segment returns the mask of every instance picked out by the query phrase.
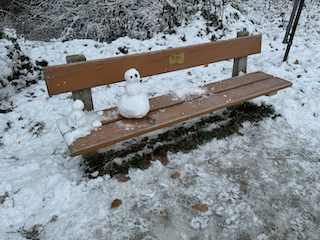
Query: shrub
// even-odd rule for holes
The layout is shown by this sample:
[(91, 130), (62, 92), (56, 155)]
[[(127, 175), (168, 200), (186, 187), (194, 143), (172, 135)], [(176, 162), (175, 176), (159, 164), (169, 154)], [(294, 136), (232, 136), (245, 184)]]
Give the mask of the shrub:
[(220, 11), (216, 10), (222, 6), (221, 0), (156, 0), (152, 1), (148, 0), (13, 0), (13, 3), (19, 7), (19, 22), (14, 19), (16, 23), (15, 27), (19, 32), (23, 32), (27, 38), (35, 40), (48, 40), (54, 38), (59, 38), (63, 40), (87, 38), (100, 41), (110, 42), (120, 37), (127, 36), (132, 38), (143, 39), (151, 38), (154, 33), (162, 32), (166, 34), (171, 34), (175, 32), (175, 28), (185, 22), (190, 22), (194, 17), (197, 12), (202, 11), (204, 18), (208, 20), (210, 26), (217, 25)]
[(7, 53), (4, 57), (1, 57), (0, 62), (1, 67), (3, 70), (0, 76), (0, 88), (6, 87), (10, 83), (15, 86), (23, 87), (32, 83), (41, 78), (41, 69), (27, 56), (23, 53), (20, 47), (19, 43), (18, 38), (14, 30), (10, 29), (6, 29), (0, 33), (0, 40), (1, 45), (6, 49)]

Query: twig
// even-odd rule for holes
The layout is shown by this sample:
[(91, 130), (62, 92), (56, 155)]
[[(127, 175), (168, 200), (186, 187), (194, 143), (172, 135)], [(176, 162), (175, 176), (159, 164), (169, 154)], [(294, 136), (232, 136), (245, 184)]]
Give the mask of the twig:
[(20, 21), (22, 20), (13, 14), (5, 10), (1, 9), (0, 8), (0, 12), (3, 12), (8, 14), (14, 17)]

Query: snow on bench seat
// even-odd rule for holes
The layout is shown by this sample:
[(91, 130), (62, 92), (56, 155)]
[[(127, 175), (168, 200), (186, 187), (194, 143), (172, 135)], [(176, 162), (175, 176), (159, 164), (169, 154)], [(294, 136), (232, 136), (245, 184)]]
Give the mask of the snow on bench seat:
[(208, 113), (238, 104), (263, 95), (267, 95), (277, 91), (291, 86), (292, 83), (282, 79), (274, 77), (268, 74), (261, 72), (256, 72), (241, 76), (232, 78), (218, 82), (208, 84), (203, 86), (205, 93), (200, 95), (190, 95), (182, 99), (178, 99), (174, 96), (170, 94), (150, 99), (150, 103), (151, 109), (147, 116), (141, 119), (124, 119), (121, 115), (116, 113), (117, 109), (113, 108), (104, 110), (104, 115), (108, 120), (101, 121), (103, 125), (85, 137), (80, 138), (74, 141), (69, 148), (73, 156), (79, 155), (106, 147), (119, 142), (159, 129)]

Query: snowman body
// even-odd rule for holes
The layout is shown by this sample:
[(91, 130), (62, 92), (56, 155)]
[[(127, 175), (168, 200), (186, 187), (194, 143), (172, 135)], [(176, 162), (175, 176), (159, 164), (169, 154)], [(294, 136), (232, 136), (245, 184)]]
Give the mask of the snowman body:
[(74, 101), (72, 106), (73, 110), (71, 112), (67, 117), (67, 124), (71, 127), (77, 128), (83, 125), (87, 122), (86, 116), (83, 110), (84, 106), (83, 102), (79, 99)]
[(146, 94), (142, 92), (140, 80), (140, 74), (136, 69), (132, 68), (125, 72), (125, 78), (126, 82), (125, 87), (125, 93), (121, 97), (118, 104), (118, 108), (119, 112), (123, 117), (128, 118), (141, 118), (145, 116), (149, 112), (150, 108), (149, 100)]

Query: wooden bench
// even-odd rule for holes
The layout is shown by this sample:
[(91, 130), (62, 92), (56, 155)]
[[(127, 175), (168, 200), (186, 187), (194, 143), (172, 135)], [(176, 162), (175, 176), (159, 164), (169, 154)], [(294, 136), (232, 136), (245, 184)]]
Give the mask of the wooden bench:
[(238, 32), (238, 38), (208, 43), (153, 52), (143, 53), (90, 61), (71, 63), (62, 65), (45, 67), (44, 72), (49, 96), (67, 92), (73, 92), (73, 99), (80, 99), (84, 101), (86, 110), (93, 110), (91, 92), (90, 88), (124, 81), (124, 72), (130, 68), (136, 68), (140, 73), (144, 77), (198, 66), (230, 59), (234, 59), (233, 77), (228, 79), (203, 86), (204, 95), (190, 95), (183, 99), (174, 99), (171, 94), (161, 96), (150, 99), (151, 109), (147, 116), (141, 119), (124, 119), (120, 114), (114, 114), (116, 108), (104, 110), (104, 116), (110, 116), (108, 120), (102, 122), (103, 125), (89, 135), (78, 139), (69, 146), (72, 156), (81, 155), (88, 157), (97, 150), (110, 146), (122, 141), (196, 117), (228, 107), (233, 106), (257, 97), (274, 93), (279, 90), (292, 86), (291, 82), (278, 78), (262, 72), (258, 72), (237, 76), (240, 71), (246, 72), (247, 56), (261, 52), (261, 35), (253, 36), (242, 36), (249, 34), (245, 32)]

